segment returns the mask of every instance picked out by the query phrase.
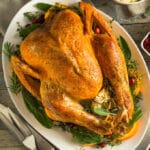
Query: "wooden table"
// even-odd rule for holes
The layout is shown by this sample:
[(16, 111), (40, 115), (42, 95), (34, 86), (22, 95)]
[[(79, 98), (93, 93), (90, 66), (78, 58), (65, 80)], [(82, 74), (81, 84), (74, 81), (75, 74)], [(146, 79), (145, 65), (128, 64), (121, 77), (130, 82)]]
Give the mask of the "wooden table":
[[(150, 32), (150, 22), (144, 24), (142, 23), (141, 23), (135, 24), (137, 23), (131, 24), (122, 24), (125, 29), (127, 30), (134, 40), (138, 46), (144, 58), (149, 69), (150, 71), (150, 57), (148, 56), (141, 50), (140, 43), (142, 39), (149, 30)], [(0, 150), (25, 150), (27, 149), (23, 147), (21, 143), (19, 143), (15, 136), (13, 136), (11, 132), (7, 130), (7, 129), (0, 121)], [(12, 102), (8, 94), (7, 89), (4, 82), (2, 67), (1, 58), (1, 51), (0, 54), (0, 103), (10, 107), (13, 111), (17, 112), (17, 111)], [(115, 5), (109, 0), (100, 0), (102, 1), (97, 0), (93, 0), (94, 3), (96, 7), (101, 9), (105, 12), (111, 16), (115, 18), (115, 9), (114, 11)], [(138, 150), (144, 150), (150, 141), (150, 126), (142, 142), (137, 149)], [(2, 40), (2, 36), (0, 36), (0, 46), (1, 48)]]

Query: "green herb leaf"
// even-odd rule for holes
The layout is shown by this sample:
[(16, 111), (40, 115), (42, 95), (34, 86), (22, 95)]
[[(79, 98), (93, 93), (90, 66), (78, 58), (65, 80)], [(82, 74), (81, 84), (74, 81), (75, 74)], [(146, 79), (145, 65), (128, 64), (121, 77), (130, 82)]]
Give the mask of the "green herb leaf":
[(41, 103), (34, 97), (24, 88), (22, 88), (22, 92), (23, 98), (27, 107), (32, 114), (33, 112), (33, 114), (38, 121), (44, 126), (48, 128), (51, 128), (53, 124), (53, 121), (47, 117), (47, 116)]
[(41, 24), (37, 23), (38, 24), (33, 24), (25, 28), (22, 28), (18, 29), (19, 33), (20, 36), (24, 38), (30, 33), (41, 26)]
[(126, 61), (126, 62), (131, 59), (131, 51), (128, 45), (128, 44), (125, 39), (121, 36), (119, 38), (119, 44), (124, 54)]
[(138, 68), (138, 64), (136, 60), (128, 60), (127, 65), (127, 69), (130, 70), (136, 71)]
[(114, 115), (116, 114), (112, 113), (105, 109), (104, 108), (94, 107), (93, 110), (94, 113), (98, 115), (104, 116), (111, 115), (109, 114)]
[(122, 143), (118, 140), (119, 135), (117, 134), (113, 134), (111, 135), (104, 135), (102, 139), (102, 143), (103, 142), (109, 145), (114, 146)]
[(141, 118), (143, 114), (142, 110), (139, 108), (134, 112), (132, 119), (132, 120), (129, 121), (128, 126), (132, 126), (135, 122)]
[(85, 111), (91, 113), (91, 109), (92, 101), (88, 100), (87, 101), (85, 100), (83, 101), (80, 102), (80, 103), (83, 107)]
[(83, 17), (83, 13), (82, 12), (78, 6), (71, 6), (71, 9), (76, 12), (79, 16)]
[(4, 51), (3, 49), (4, 54), (8, 57), (9, 61), (13, 53), (13, 49), (14, 47), (10, 42), (6, 42), (5, 44), (4, 42)]
[(10, 80), (10, 86), (9, 87), (11, 91), (12, 92), (16, 94), (17, 94), (21, 91), (22, 87), (22, 86), (16, 74), (13, 72), (11, 77)]
[(16, 45), (16, 47), (12, 44), (9, 42), (5, 42), (4, 44), (4, 48), (3, 52), (8, 58), (9, 60), (9, 62), (12, 55), (18, 55), (16, 56), (20, 57), (20, 50), (19, 45)]
[(45, 11), (46, 12), (49, 8), (53, 6), (54, 5), (52, 5), (45, 3), (38, 3), (34, 6), (40, 10)]
[(47, 10), (50, 11), (55, 11), (56, 12), (69, 8), (68, 6), (58, 3), (54, 4), (56, 5), (51, 5), (51, 7)]
[(33, 21), (35, 19), (40, 17), (41, 13), (39, 12), (25, 12), (24, 15), (29, 21)]
[(101, 142), (101, 137), (100, 135), (86, 129), (86, 128), (79, 126), (73, 126), (75, 127), (71, 128), (71, 132), (73, 136), (73, 139), (81, 144), (83, 144), (92, 143), (97, 144)]

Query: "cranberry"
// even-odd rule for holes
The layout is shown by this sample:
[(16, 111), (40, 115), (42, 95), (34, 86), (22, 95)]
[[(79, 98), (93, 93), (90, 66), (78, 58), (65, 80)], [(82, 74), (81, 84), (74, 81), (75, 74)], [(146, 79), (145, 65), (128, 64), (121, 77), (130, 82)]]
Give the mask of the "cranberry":
[(98, 34), (100, 33), (100, 29), (97, 25), (95, 28), (95, 33)]
[(98, 145), (102, 148), (103, 148), (107, 145), (103, 142), (102, 142)]
[(32, 23), (33, 24), (40, 23), (44, 23), (45, 19), (44, 21), (44, 15), (41, 15), (40, 17), (33, 20)]
[(113, 134), (113, 132), (111, 132), (107, 134), (109, 135), (107, 136), (112, 136)]
[(132, 86), (134, 85), (136, 81), (135, 77), (129, 77), (129, 85)]
[(145, 49), (149, 52), (150, 52), (150, 33), (145, 40), (144, 39), (143, 45)]

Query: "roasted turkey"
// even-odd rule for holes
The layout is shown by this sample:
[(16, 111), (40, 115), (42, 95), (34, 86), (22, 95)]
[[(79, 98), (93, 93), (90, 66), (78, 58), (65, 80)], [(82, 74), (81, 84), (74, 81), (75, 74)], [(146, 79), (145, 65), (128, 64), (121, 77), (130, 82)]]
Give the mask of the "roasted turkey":
[[(70, 9), (65, 9), (58, 12), (50, 14), (46, 19), (42, 26), (32, 32), (22, 41), (20, 49), (21, 54), (21, 58), (14, 56), (11, 57), (11, 62), (13, 69), (22, 83), (28, 91), (40, 101), (41, 101), (49, 118), (59, 121), (72, 123), (83, 126), (96, 133), (106, 135), (112, 132), (116, 132), (116, 128), (120, 125), (121, 122), (128, 123), (132, 117), (133, 109), (133, 100), (129, 88), (128, 77), (125, 59), (112, 30), (108, 22), (104, 19), (100, 13), (89, 4), (80, 1), (79, 6), (83, 16), (79, 16), (77, 13)], [(96, 97), (103, 87), (103, 79), (108, 78), (115, 91), (116, 102), (119, 109), (118, 113), (112, 117), (110, 114), (114, 126), (104, 119), (106, 118), (86, 112), (80, 104), (80, 101), (86, 101), (88, 100), (92, 101)], [(101, 32), (98, 34), (94, 33), (92, 29), (93, 23), (96, 23), (99, 27)]]

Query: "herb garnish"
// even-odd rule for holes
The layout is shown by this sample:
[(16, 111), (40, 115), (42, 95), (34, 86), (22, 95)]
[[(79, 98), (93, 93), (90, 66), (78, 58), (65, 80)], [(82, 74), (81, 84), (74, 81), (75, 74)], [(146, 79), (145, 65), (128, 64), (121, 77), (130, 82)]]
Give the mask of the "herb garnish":
[(19, 25), (17, 31), (19, 32), (19, 36), (24, 38), (30, 33), (41, 26), (41, 24), (39, 23), (35, 23), (37, 24), (32, 24), (27, 27), (24, 28)]
[(98, 107), (94, 107), (93, 110), (94, 113), (98, 115), (104, 116), (111, 115), (115, 115), (115, 113), (112, 113), (110, 112), (106, 109)]
[[(138, 63), (134, 60), (131, 60), (131, 51), (128, 45), (128, 44), (125, 39), (121, 36), (119, 38), (119, 43), (122, 50), (124, 54), (126, 61), (127, 68), (128, 72), (128, 75), (129, 77), (135, 75), (133, 76), (137, 79), (135, 80), (141, 80), (141, 76), (138, 72), (137, 69), (138, 69), (137, 65), (138, 67)], [(139, 96), (140, 95), (135, 95), (134, 91), (136, 87), (137, 86), (139, 85), (135, 84), (133, 85), (135, 86), (130, 86), (131, 93), (133, 98), (134, 104), (134, 111), (132, 119), (130, 120), (127, 126), (131, 126), (138, 120), (142, 117), (143, 113), (139, 105), (138, 106), (139, 102), (137, 99)]]
[(5, 44), (4, 42), (4, 51), (3, 49), (4, 54), (8, 57), (9, 61), (13, 53), (14, 45), (13, 46), (10, 42), (6, 42)]
[(86, 111), (90, 113), (92, 112), (91, 109), (91, 105), (92, 101), (90, 100), (86, 100), (88, 101), (84, 100), (79, 103), (83, 106), (85, 112)]
[(33, 21), (35, 19), (39, 18), (41, 15), (41, 13), (37, 11), (38, 12), (25, 12), (24, 15), (29, 21)]
[(15, 46), (9, 42), (5, 42), (4, 44), (4, 48), (3, 52), (8, 58), (10, 62), (10, 60), (12, 55), (18, 55), (16, 56), (20, 57), (20, 51), (19, 47), (21, 46), (17, 45)]
[(69, 7), (74, 11), (81, 17), (83, 17), (83, 14), (79, 7), (74, 5), (74, 6)]
[(138, 64), (137, 61), (133, 60), (128, 60), (127, 63), (127, 68), (128, 70), (137, 71), (138, 67), (137, 68)]
[(75, 5), (71, 6), (63, 5), (59, 3), (54, 4), (56, 5), (52, 5), (45, 3), (38, 3), (34, 6), (40, 10), (45, 11), (43, 12), (50, 11), (54, 11), (52, 10), (57, 11), (58, 11), (66, 9), (70, 9), (77, 13), (78, 15), (82, 17), (83, 15), (83, 14), (78, 6)]
[(131, 126), (138, 120), (143, 116), (143, 113), (141, 109), (139, 108), (134, 111), (132, 119), (129, 121), (128, 126)]
[(23, 87), (22, 90), (23, 99), (24, 99), (26, 105), (29, 110), (41, 124), (47, 128), (51, 128), (53, 125), (53, 121), (46, 116), (48, 115), (46, 115), (43, 107), (41, 103), (42, 102), (40, 102), (34, 97)]
[(73, 139), (81, 144), (89, 144), (87, 143), (97, 144), (101, 142), (101, 137), (100, 135), (93, 132), (89, 130), (88, 130), (84, 127), (79, 126), (75, 126), (71, 128), (70, 131), (72, 133), (73, 137)]
[(18, 94), (22, 89), (22, 86), (17, 76), (14, 72), (12, 72), (12, 76), (10, 78), (10, 83), (9, 87), (12, 93)]
[(37, 8), (42, 11), (45, 11), (46, 12), (49, 8), (53, 6), (54, 5), (52, 5), (45, 3), (38, 3), (34, 6)]
[(119, 39), (119, 44), (124, 54), (126, 61), (126, 62), (131, 59), (131, 51), (128, 45), (128, 44), (125, 39), (121, 36), (119, 36), (118, 41)]

